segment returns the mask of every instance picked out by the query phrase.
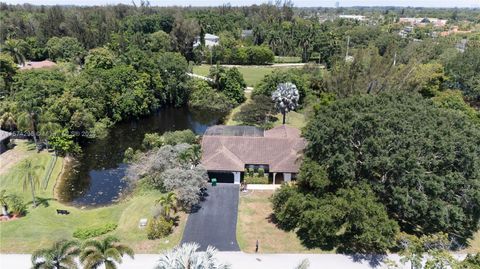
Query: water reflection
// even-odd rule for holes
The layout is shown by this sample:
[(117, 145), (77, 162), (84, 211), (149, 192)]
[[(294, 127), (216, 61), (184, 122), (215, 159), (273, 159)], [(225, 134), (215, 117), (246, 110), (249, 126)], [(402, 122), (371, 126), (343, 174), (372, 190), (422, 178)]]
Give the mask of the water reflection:
[(218, 124), (221, 120), (221, 115), (208, 112), (196, 111), (191, 111), (187, 108), (166, 108), (148, 117), (120, 123), (113, 127), (106, 139), (91, 141), (82, 146), (83, 153), (76, 161), (71, 163), (65, 174), (63, 182), (59, 187), (58, 195), (62, 202), (69, 203), (78, 206), (97, 206), (109, 204), (120, 199), (122, 194), (127, 191), (127, 184), (123, 179), (127, 165), (123, 163), (123, 153), (129, 147), (136, 149), (140, 148), (145, 134), (154, 132), (163, 133), (167, 131), (190, 129), (198, 134), (202, 134), (208, 126)]

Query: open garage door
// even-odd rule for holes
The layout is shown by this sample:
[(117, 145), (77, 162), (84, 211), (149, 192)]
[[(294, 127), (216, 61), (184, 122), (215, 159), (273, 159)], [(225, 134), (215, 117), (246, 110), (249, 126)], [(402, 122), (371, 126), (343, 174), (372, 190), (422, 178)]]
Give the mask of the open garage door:
[(234, 183), (234, 176), (232, 172), (208, 172), (209, 177), (210, 181), (212, 178), (216, 178), (218, 183)]

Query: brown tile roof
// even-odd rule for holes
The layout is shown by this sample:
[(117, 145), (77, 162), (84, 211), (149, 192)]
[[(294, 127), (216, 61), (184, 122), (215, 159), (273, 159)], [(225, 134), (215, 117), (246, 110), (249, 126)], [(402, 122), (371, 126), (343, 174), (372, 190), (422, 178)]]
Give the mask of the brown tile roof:
[(243, 171), (246, 164), (263, 164), (269, 165), (270, 172), (286, 172), (297, 173), (299, 168), (301, 153), (306, 144), (305, 140), (300, 137), (300, 130), (286, 126), (281, 126), (265, 131), (265, 136), (236, 136), (214, 135), (204, 135), (202, 139), (202, 164), (207, 170), (214, 171)]
[(45, 61), (34, 61), (26, 62), (25, 65), (20, 67), (20, 70), (39, 69), (40, 68), (48, 68), (56, 66), (56, 63), (48, 60), (43, 60)]

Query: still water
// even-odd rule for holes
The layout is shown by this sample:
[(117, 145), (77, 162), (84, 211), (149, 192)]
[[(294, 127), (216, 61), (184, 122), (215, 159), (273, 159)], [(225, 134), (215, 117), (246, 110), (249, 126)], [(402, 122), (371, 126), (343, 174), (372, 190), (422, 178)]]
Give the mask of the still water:
[(170, 107), (161, 110), (145, 118), (120, 123), (114, 126), (106, 138), (93, 140), (82, 146), (82, 155), (69, 165), (59, 186), (58, 196), (61, 201), (72, 205), (89, 207), (106, 205), (118, 201), (128, 190), (127, 182), (123, 180), (127, 166), (123, 161), (124, 153), (127, 148), (140, 149), (145, 134), (156, 132), (161, 134), (167, 131), (190, 129), (198, 134), (203, 134), (207, 127), (220, 123), (222, 117), (213, 113), (193, 111), (185, 107), (181, 108), (174, 108)]

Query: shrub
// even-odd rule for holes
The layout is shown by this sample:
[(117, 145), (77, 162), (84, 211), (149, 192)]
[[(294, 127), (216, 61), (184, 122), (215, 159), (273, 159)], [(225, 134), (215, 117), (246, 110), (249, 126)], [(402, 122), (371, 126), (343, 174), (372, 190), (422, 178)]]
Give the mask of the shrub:
[(262, 176), (248, 176), (244, 179), (247, 184), (268, 184), (268, 177)]
[(107, 233), (112, 231), (116, 229), (118, 225), (113, 223), (108, 223), (101, 226), (90, 227), (84, 228), (77, 228), (73, 233), (73, 237), (80, 239), (87, 239), (92, 237), (96, 237)]
[(185, 143), (189, 144), (193, 144), (197, 143), (197, 138), (194, 132), (188, 129), (186, 130), (176, 131), (170, 132), (166, 132), (162, 135), (164, 142), (164, 144), (169, 145), (175, 145)]
[(162, 136), (156, 133), (146, 133), (142, 145), (144, 149), (149, 150), (149, 149), (161, 147), (164, 143)]
[(233, 105), (233, 101), (228, 98), (224, 93), (218, 92), (209, 86), (207, 82), (203, 81), (195, 81), (193, 88), (193, 92), (190, 97), (189, 106), (195, 109), (212, 111), (220, 113), (227, 113), (232, 109)]
[(254, 175), (254, 168), (249, 168), (248, 171), (248, 176), (253, 177)]
[(24, 216), (27, 212), (27, 207), (23, 200), (20, 196), (16, 195), (11, 195), (8, 197), (7, 204), (8, 208), (11, 214), (18, 216)]
[(258, 176), (261, 177), (263, 177), (265, 172), (264, 168), (259, 168), (257, 172), (258, 172)]
[(147, 225), (147, 238), (151, 240), (158, 239), (167, 236), (172, 232), (173, 228), (173, 221), (171, 220), (167, 220), (163, 217), (158, 217), (160, 218), (154, 218), (149, 221)]

